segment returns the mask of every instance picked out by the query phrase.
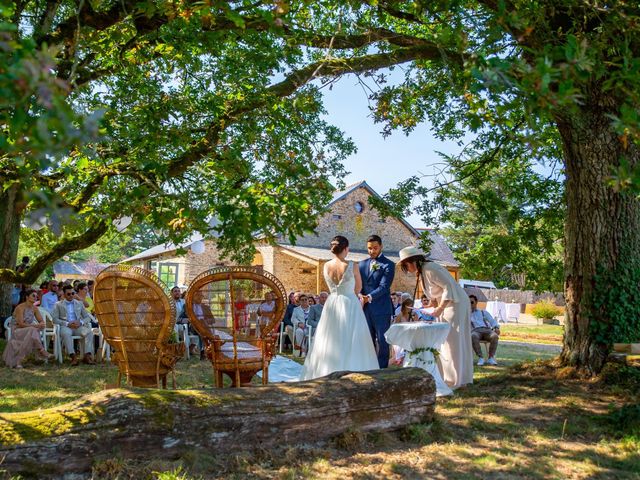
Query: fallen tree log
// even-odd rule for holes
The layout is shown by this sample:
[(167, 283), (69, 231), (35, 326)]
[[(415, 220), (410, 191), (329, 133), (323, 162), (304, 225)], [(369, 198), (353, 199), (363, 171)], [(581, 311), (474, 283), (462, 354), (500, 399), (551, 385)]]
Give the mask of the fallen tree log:
[(55, 408), (21, 413), (0, 414), (0, 469), (15, 474), (46, 476), (59, 476), (70, 473), (90, 472), (94, 463), (110, 458), (145, 459), (157, 458), (177, 459), (187, 452), (207, 452), (216, 456), (226, 452), (268, 448), (290, 444), (313, 443), (325, 440), (349, 431), (389, 431), (414, 423), (432, 421), (435, 405), (435, 384), (432, 377), (422, 369), (410, 368), (355, 373), (351, 372), (337, 372), (327, 377), (310, 381), (239, 389), (179, 390), (174, 391), (131, 389), (106, 390)]

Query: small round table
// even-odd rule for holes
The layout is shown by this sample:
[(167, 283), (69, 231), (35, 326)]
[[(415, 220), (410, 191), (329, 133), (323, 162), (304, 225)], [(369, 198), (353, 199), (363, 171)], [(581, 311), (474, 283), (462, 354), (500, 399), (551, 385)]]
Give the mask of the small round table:
[(403, 363), (403, 367), (415, 367), (422, 368), (433, 376), (436, 384), (436, 396), (444, 396), (452, 394), (453, 390), (444, 382), (439, 371), (433, 350), (439, 351), (447, 337), (450, 329), (450, 324), (444, 323), (410, 322), (412, 323), (398, 323), (391, 325), (385, 336), (388, 343), (403, 348), (406, 352)]

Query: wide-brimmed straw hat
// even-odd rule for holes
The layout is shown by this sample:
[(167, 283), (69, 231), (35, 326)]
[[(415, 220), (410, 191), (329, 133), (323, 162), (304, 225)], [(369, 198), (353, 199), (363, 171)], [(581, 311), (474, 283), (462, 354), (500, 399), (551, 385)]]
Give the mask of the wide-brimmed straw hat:
[(409, 258), (422, 255), (428, 260), (430, 260), (430, 257), (417, 247), (413, 246), (409, 246), (402, 249), (399, 253), (400, 261), (397, 263), (401, 263), (405, 260)]

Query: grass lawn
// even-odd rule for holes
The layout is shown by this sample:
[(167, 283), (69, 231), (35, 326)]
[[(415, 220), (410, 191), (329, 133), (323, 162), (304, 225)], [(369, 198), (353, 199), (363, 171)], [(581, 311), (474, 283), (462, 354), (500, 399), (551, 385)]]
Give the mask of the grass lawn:
[[(457, 391), (453, 397), (438, 398), (435, 423), (428, 425), (413, 425), (400, 432), (377, 434), (349, 433), (326, 445), (295, 445), (268, 452), (206, 457), (190, 457), (176, 463), (159, 458), (135, 464), (116, 459), (96, 465), (95, 478), (180, 478), (339, 479), (349, 478), (364, 479), (466, 479), (471, 478), (524, 479), (640, 479), (640, 369), (612, 365), (596, 382), (575, 378), (571, 370), (554, 368), (551, 363), (554, 353), (527, 346), (503, 344), (498, 349), (499, 367), (476, 367), (475, 384)], [(56, 405), (100, 389), (107, 383), (115, 382), (116, 368), (104, 365), (76, 367), (50, 365), (29, 367), (21, 371), (0, 368), (0, 412), (20, 411)], [(212, 384), (210, 363), (194, 360), (178, 362), (177, 381), (180, 388), (210, 388)]]
[(561, 344), (564, 332), (564, 327), (559, 325), (541, 325), (519, 324), (510, 323), (501, 325), (501, 340), (518, 341), (528, 343), (557, 344)]

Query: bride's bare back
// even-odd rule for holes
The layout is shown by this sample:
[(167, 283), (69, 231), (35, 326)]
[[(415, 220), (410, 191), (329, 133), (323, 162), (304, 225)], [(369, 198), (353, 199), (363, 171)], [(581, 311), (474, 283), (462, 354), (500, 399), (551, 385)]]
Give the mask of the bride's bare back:
[[(339, 285), (343, 278), (347, 268), (348, 268), (349, 262), (344, 259), (336, 257), (325, 264), (324, 268), (327, 275), (335, 285)], [(360, 293), (362, 286), (361, 278), (357, 262), (352, 262), (355, 281), (354, 293), (357, 295)]]

